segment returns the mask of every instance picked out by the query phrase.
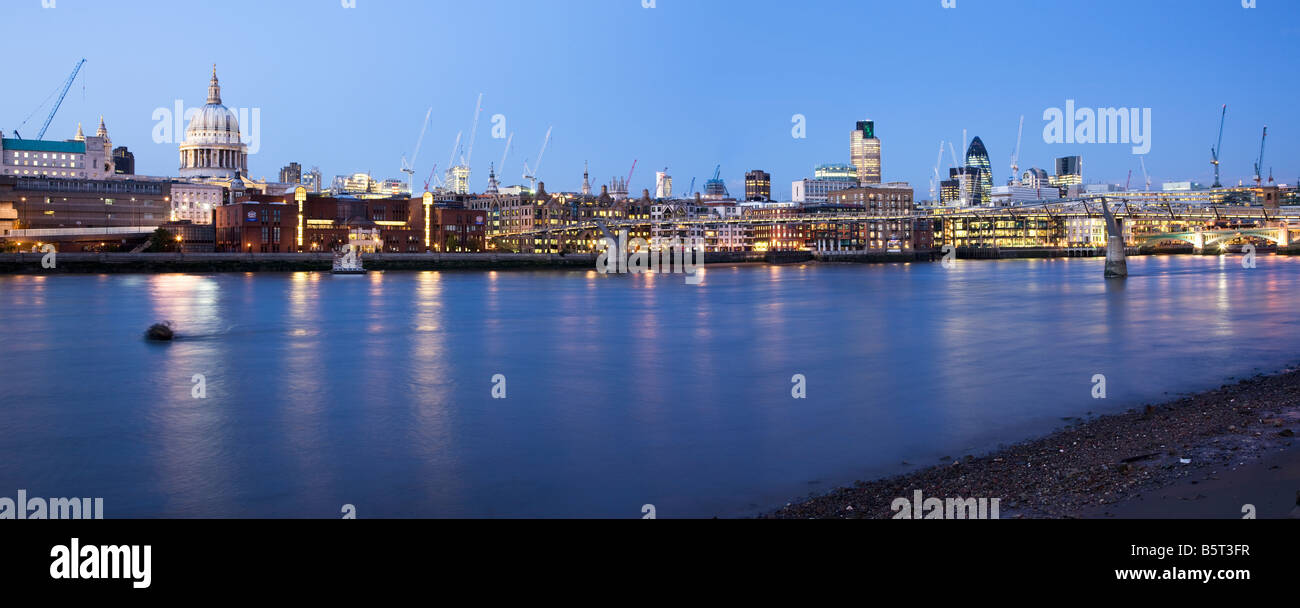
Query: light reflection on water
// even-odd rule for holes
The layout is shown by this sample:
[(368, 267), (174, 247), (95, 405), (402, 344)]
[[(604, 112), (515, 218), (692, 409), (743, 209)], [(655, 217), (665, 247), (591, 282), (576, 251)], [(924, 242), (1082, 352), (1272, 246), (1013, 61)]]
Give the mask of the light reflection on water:
[[(1257, 270), (1243, 270), (1237, 257), (1134, 258), (1128, 281), (1102, 281), (1099, 259), (964, 262), (947, 271), (937, 264), (713, 267), (702, 286), (687, 285), (681, 276), (612, 276), (587, 271), (374, 273), (357, 278), (316, 273), (0, 277), (0, 320), (5, 328), (5, 379), (0, 385), (0, 491), (26, 489), (33, 496), (104, 496), (108, 516), (337, 517), (342, 504), (356, 504), (360, 516), (640, 516), (640, 505), (653, 502), (662, 517), (749, 514), (849, 480), (898, 472), (902, 461), (924, 464), (1048, 431), (1065, 416), (1116, 411), (1292, 364), (1300, 327), (1293, 312), (1300, 260), (1263, 256)], [(161, 319), (174, 321), (183, 339), (164, 345), (145, 343), (142, 330)], [(1091, 377), (1106, 374), (1110, 400), (1090, 399)], [(789, 394), (794, 373), (808, 377), (808, 399), (795, 401)], [(508, 399), (490, 398), (494, 374), (507, 376)], [(206, 377), (207, 399), (192, 399), (193, 375)]]

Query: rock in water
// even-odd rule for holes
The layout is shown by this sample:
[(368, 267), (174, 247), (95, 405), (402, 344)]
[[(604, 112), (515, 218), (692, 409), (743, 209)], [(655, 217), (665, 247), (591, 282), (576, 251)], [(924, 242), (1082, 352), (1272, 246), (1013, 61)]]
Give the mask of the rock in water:
[(146, 333), (146, 338), (153, 341), (170, 341), (175, 337), (169, 321), (151, 326)]

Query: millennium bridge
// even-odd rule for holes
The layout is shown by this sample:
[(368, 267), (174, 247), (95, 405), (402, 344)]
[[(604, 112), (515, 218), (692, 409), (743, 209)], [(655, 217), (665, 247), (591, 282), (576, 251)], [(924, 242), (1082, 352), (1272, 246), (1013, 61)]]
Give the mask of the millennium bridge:
[[(850, 231), (884, 223), (935, 220), (935, 244), (948, 243), (961, 246), (1008, 246), (1042, 247), (1065, 246), (1065, 229), (1072, 222), (1097, 228), (1093, 234), (1100, 235), (1104, 232), (1103, 199), (1126, 230), (1127, 245), (1138, 247), (1176, 241), (1190, 243), (1197, 252), (1212, 245), (1244, 240), (1268, 241), (1287, 248), (1300, 227), (1300, 208), (1271, 209), (1257, 206), (1235, 206), (1193, 203), (1131, 201), (1097, 197), (991, 208), (922, 208), (906, 214), (884, 214), (850, 211), (800, 213), (792, 207), (788, 213), (764, 213), (736, 217), (667, 215), (654, 218), (609, 218), (536, 226), (526, 230), (490, 232), (489, 237), (499, 243), (503, 239), (550, 239), (558, 236), (579, 241), (592, 238), (611, 237), (623, 231), (643, 234), (712, 232), (763, 227), (787, 227), (791, 229), (837, 226)], [(1104, 243), (1098, 240), (1088, 244), (1100, 246)], [(1017, 230), (1025, 234), (1012, 239)]]

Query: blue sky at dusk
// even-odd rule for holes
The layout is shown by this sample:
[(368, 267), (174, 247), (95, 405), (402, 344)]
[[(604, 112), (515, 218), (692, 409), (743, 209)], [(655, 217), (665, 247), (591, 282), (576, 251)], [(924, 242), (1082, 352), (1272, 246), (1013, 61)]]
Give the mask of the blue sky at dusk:
[[(400, 157), (413, 149), (428, 106), (434, 115), (417, 164), (417, 189), (434, 162), (445, 169), (458, 130), (470, 131), (475, 98), (484, 93), (484, 109), (474, 153), (474, 191), (485, 187), (488, 163), (501, 160), (505, 140), (491, 139), (491, 116), (502, 113), (515, 140), (504, 170), (506, 183), (519, 183), (524, 159), (535, 160), (548, 125), (555, 129), (540, 175), (550, 191), (578, 189), (585, 160), (597, 185), (623, 175), (639, 160), (631, 189), (653, 188), (653, 172), (668, 167), (680, 192), (696, 177), (698, 189), (719, 163), (734, 194), (748, 168), (772, 172), (775, 196), (789, 198), (789, 182), (810, 175), (815, 164), (848, 161), (849, 132), (857, 119), (874, 119), (883, 144), (885, 180), (910, 182), (924, 199), (940, 142), (980, 135), (990, 152), (996, 184), (1006, 182), (1019, 116), (1026, 116), (1020, 166), (1049, 169), (1055, 156), (1083, 155), (1086, 180), (1123, 183), (1130, 169), (1140, 182), (1139, 161), (1128, 145), (1049, 145), (1043, 141), (1043, 111), (1074, 99), (1079, 106), (1152, 108), (1152, 148), (1145, 161), (1153, 179), (1213, 181), (1209, 159), (1222, 103), (1229, 106), (1223, 149), (1224, 183), (1250, 179), (1264, 125), (1270, 127), (1266, 160), (1279, 182), (1292, 183), (1300, 176), (1299, 118), (1296, 112), (1300, 1), (1260, 0), (1249, 10), (1238, 0), (957, 0), (957, 8), (944, 9), (940, 0), (658, 0), (647, 10), (640, 0), (356, 0), (356, 8), (343, 8), (339, 0), (126, 1), (60, 0), (49, 10), (38, 0), (0, 2), (0, 51), (6, 59), (0, 107), (0, 127), (8, 137), (64, 80), (79, 57), (88, 61), (46, 138), (70, 139), (80, 121), (90, 133), (103, 113), (115, 145), (127, 145), (136, 155), (138, 174), (168, 175), (176, 173), (176, 144), (152, 142), (155, 109), (203, 105), (211, 64), (217, 63), (227, 107), (260, 109), (259, 149), (249, 162), (254, 177), (270, 177), (291, 160), (332, 175), (368, 170), (377, 178), (400, 177)], [(792, 138), (792, 115), (807, 117), (807, 139)], [(48, 110), (42, 108), (22, 130), (33, 137)]]

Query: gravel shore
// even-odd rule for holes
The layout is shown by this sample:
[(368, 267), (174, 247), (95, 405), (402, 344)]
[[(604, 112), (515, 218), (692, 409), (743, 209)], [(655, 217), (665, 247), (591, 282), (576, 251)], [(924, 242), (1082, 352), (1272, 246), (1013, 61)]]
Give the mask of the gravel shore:
[(1234, 472), (1266, 458), (1271, 462), (1300, 462), (1300, 450), (1295, 450), (1295, 432), (1300, 430), (1300, 369), (1289, 369), (1277, 375), (1258, 377), (1160, 405), (1150, 405), (1121, 414), (1082, 419), (1068, 419), (1068, 426), (1048, 436), (1013, 445), (983, 456), (946, 459), (944, 464), (895, 477), (857, 484), (790, 504), (764, 518), (852, 518), (885, 519), (895, 517), (891, 505), (896, 498), (911, 498), (918, 489), (928, 498), (1000, 498), (1000, 517), (1005, 518), (1094, 517), (1108, 508), (1177, 484), (1193, 484), (1233, 476)]

